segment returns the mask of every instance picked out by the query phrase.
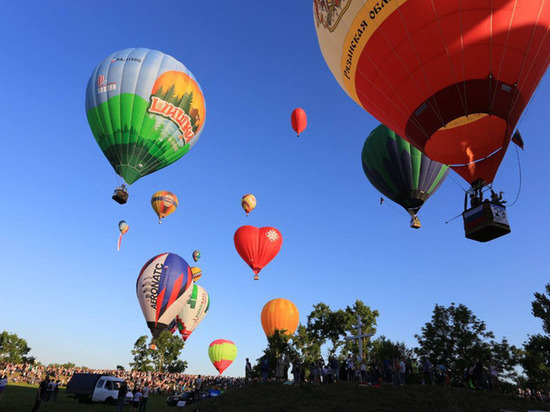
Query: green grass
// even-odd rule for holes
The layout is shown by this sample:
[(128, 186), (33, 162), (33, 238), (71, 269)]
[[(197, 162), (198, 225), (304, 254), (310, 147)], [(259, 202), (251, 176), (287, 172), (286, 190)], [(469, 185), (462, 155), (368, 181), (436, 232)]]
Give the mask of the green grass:
[[(184, 411), (209, 412), (213, 411), (226, 412), (240, 411), (279, 412), (293, 411), (316, 412), (330, 411), (419, 412), (453, 412), (457, 411), (476, 412), (497, 412), (503, 409), (520, 412), (531, 410), (543, 410), (550, 411), (550, 404), (517, 399), (495, 392), (474, 391), (450, 387), (411, 385), (403, 387), (394, 387), (386, 385), (378, 389), (370, 387), (360, 387), (354, 384), (322, 385), (318, 386), (304, 385), (296, 387), (270, 383), (252, 385), (239, 389), (232, 389), (217, 397), (180, 409)], [(34, 399), (37, 389), (31, 386), (8, 385), (0, 405), (0, 412), (30, 411), (34, 403)], [(39, 410), (55, 412), (75, 411), (80, 412), (107, 411), (115, 411), (115, 406), (99, 404), (77, 404), (61, 390), (57, 402), (43, 403)], [(146, 412), (172, 411), (177, 412), (180, 408), (166, 406), (166, 395), (151, 395)], [(126, 406), (124, 410), (130, 412), (133, 408)]]

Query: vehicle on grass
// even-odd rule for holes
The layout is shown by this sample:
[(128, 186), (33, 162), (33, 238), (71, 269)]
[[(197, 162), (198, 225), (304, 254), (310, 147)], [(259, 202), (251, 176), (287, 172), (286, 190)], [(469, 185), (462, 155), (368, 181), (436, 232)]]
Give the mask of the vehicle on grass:
[[(118, 398), (118, 392), (124, 380), (120, 378), (108, 375), (87, 373), (75, 373), (67, 384), (66, 393), (74, 395), (76, 402), (94, 402), (115, 403)], [(133, 398), (131, 391), (127, 391), (126, 402), (131, 402)]]

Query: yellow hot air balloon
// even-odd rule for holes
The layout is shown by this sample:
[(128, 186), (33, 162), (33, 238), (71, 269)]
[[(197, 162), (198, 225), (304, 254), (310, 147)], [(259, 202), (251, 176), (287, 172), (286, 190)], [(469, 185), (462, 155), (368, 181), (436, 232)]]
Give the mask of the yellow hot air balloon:
[(241, 205), (247, 216), (251, 211), (255, 209), (257, 202), (255, 196), (252, 194), (246, 194), (242, 197), (241, 201)]
[(299, 313), (297, 307), (290, 300), (279, 298), (267, 302), (264, 306), (261, 313), (261, 324), (267, 337), (272, 336), (276, 330), (285, 331), (284, 333), (291, 336), (296, 330), (299, 320)]
[(192, 274), (193, 278), (193, 281), (197, 281), (201, 278), (202, 274), (202, 270), (200, 268), (196, 267), (191, 267)]
[(161, 219), (171, 214), (175, 211), (178, 206), (178, 199), (176, 195), (171, 192), (167, 191), (158, 191), (152, 196), (151, 203), (153, 209), (159, 218), (159, 224), (161, 223)]

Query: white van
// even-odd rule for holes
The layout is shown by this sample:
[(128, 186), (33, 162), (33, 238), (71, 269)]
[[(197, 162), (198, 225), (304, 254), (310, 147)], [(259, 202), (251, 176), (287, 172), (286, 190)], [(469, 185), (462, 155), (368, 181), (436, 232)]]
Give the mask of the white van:
[[(86, 373), (75, 373), (72, 377), (67, 386), (66, 393), (74, 395), (77, 401), (89, 401), (96, 402), (113, 403), (117, 402), (118, 396), (118, 392), (124, 380), (117, 377), (107, 375)], [(132, 392), (128, 391), (126, 397), (126, 402), (131, 402), (133, 398)]]

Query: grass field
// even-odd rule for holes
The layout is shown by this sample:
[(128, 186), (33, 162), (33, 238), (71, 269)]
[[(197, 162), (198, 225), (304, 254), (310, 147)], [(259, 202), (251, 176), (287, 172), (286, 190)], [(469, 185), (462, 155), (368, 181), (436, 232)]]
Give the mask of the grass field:
[[(318, 386), (305, 385), (297, 387), (271, 383), (264, 385), (259, 384), (227, 391), (217, 398), (210, 399), (181, 409), (185, 411), (208, 412), (214, 411), (225, 412), (239, 411), (278, 412), (296, 411), (313, 412), (333, 411), (414, 412), (497, 412), (501, 410), (524, 412), (531, 410), (550, 411), (550, 404), (511, 398), (499, 393), (474, 391), (449, 387), (412, 385), (401, 387), (384, 386), (378, 389), (370, 387), (359, 387), (353, 384), (324, 385)], [(36, 387), (9, 385), (0, 404), (0, 412), (31, 411), (36, 393)], [(61, 390), (56, 402), (43, 403), (39, 411), (73, 412), (115, 411), (115, 406), (99, 404), (76, 404)], [(172, 411), (177, 412), (180, 408), (166, 406), (166, 395), (151, 395), (146, 412)], [(129, 412), (133, 410), (129, 405), (123, 409)]]

